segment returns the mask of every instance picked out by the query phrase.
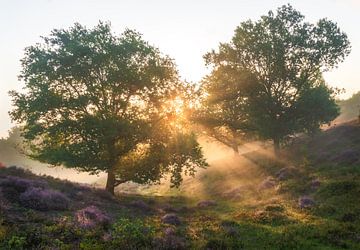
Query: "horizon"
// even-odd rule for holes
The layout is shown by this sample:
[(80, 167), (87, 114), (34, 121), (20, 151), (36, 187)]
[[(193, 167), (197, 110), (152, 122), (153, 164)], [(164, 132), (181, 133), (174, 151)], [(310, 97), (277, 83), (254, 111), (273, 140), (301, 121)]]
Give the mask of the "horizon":
[(360, 62), (360, 35), (357, 25), (359, 18), (360, 3), (355, 0), (325, 0), (313, 1), (281, 0), (267, 1), (263, 0), (225, 1), (184, 1), (171, 3), (161, 0), (151, 2), (145, 1), (90, 1), (81, 0), (76, 2), (51, 0), (25, 1), (16, 0), (9, 2), (1, 1), (3, 6), (0, 17), (0, 26), (2, 31), (0, 51), (1, 55), (0, 60), (0, 114), (3, 118), (0, 128), (0, 138), (6, 136), (9, 129), (14, 126), (7, 113), (12, 108), (10, 98), (7, 94), (9, 90), (19, 90), (24, 86), (17, 79), (21, 69), (20, 60), (24, 55), (24, 48), (41, 41), (40, 36), (48, 36), (53, 29), (67, 28), (77, 22), (88, 27), (93, 27), (100, 21), (112, 23), (112, 31), (118, 35), (126, 28), (134, 29), (141, 33), (145, 40), (159, 48), (161, 52), (168, 55), (176, 61), (181, 79), (197, 83), (208, 72), (202, 57), (206, 52), (217, 48), (220, 42), (229, 42), (237, 25), (248, 19), (256, 20), (269, 11), (274, 11), (282, 5), (289, 3), (305, 16), (305, 21), (313, 23), (319, 19), (325, 17), (337, 23), (342, 31), (348, 35), (352, 48), (350, 55), (336, 68), (324, 74), (325, 79), (330, 86), (346, 89), (346, 93), (339, 96), (343, 99), (350, 97), (360, 89), (357, 85), (360, 77), (356, 73), (356, 67)]

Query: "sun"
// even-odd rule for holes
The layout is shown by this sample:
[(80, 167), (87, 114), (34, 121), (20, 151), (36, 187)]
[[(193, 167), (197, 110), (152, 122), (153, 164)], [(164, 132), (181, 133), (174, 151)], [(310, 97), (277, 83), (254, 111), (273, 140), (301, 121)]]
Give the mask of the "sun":
[(177, 96), (174, 100), (171, 101), (171, 104), (172, 108), (176, 115), (182, 115), (182, 114), (184, 111), (184, 101), (181, 97)]
[(164, 109), (166, 113), (178, 117), (183, 115), (185, 107), (185, 103), (183, 99), (179, 96), (175, 96), (177, 97), (168, 100), (165, 105)]
[(186, 106), (186, 102), (179, 95), (168, 100), (163, 106), (167, 121), (169, 125), (175, 128), (179, 129), (183, 129), (186, 122), (185, 115)]

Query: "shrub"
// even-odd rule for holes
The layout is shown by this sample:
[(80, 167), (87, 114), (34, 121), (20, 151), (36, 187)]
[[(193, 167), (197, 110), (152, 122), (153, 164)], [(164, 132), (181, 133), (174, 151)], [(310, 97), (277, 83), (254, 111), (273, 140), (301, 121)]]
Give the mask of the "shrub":
[(205, 201), (201, 201), (197, 203), (197, 207), (203, 208), (208, 207), (216, 206), (217, 204), (217, 202), (213, 200), (203, 200)]
[(13, 202), (18, 202), (20, 194), (24, 192), (28, 189), (32, 187), (36, 187), (43, 188), (47, 186), (47, 183), (44, 181), (26, 179), (14, 176), (8, 176), (5, 178), (0, 180), (0, 186), (5, 197), (8, 201)]
[(148, 248), (152, 245), (155, 232), (154, 228), (146, 225), (139, 219), (131, 221), (128, 219), (122, 219), (114, 224), (112, 232), (112, 246), (117, 247), (123, 249), (137, 249)]
[(25, 192), (20, 195), (20, 203), (25, 206), (34, 209), (43, 211), (54, 210), (64, 210), (68, 209), (70, 203), (68, 198), (63, 194), (54, 190), (48, 189), (44, 189), (32, 187)]
[(152, 210), (150, 206), (143, 201), (141, 200), (135, 200), (130, 203), (130, 207), (131, 206), (143, 212), (150, 212)]
[(98, 226), (105, 227), (107, 227), (110, 223), (110, 218), (104, 213), (95, 206), (90, 206), (76, 212), (75, 216), (76, 220), (82, 228), (94, 228)]
[(16, 236), (12, 236), (12, 238), (8, 241), (8, 245), (9, 249), (24, 249), (24, 247), (26, 243), (26, 238), (24, 237)]
[(276, 186), (276, 182), (273, 177), (269, 176), (264, 180), (264, 181), (260, 183), (259, 188), (259, 190), (263, 190), (270, 189), (274, 188)]
[(4, 194), (1, 187), (0, 188), (0, 216), (2, 215), (2, 211), (6, 210), (9, 206), (9, 205), (6, 199), (5, 200)]
[(29, 171), (29, 170), (14, 166), (10, 166), (5, 168), (0, 168), (0, 176), (12, 176), (27, 177), (35, 175)]
[(162, 222), (166, 224), (176, 225), (180, 225), (181, 223), (180, 219), (179, 218), (176, 214), (172, 213), (168, 213), (170, 214), (165, 214), (161, 219)]
[(14, 176), (7, 176), (6, 178), (0, 181), (0, 186), (5, 187), (11, 187), (15, 189), (20, 193), (25, 192), (28, 188), (33, 187), (45, 188), (47, 185), (48, 184), (44, 181), (34, 180), (30, 179), (26, 179)]
[(310, 208), (314, 206), (315, 206), (316, 203), (315, 203), (314, 199), (310, 198), (312, 197), (307, 196), (303, 196), (299, 198), (298, 203), (300, 208)]

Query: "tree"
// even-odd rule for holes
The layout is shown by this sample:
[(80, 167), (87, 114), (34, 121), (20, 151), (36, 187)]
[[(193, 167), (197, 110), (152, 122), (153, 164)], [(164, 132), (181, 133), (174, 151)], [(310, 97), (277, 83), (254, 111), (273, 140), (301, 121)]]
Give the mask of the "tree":
[(239, 153), (238, 147), (242, 144), (249, 138), (248, 133), (251, 129), (246, 122), (248, 114), (246, 112), (245, 98), (242, 94), (244, 86), (242, 85), (252, 83), (251, 75), (245, 73), (239, 74), (239, 71), (229, 73), (230, 68), (214, 71), (203, 79), (201, 93), (201, 107), (195, 111), (192, 117), (193, 121), (200, 126), (199, 131), (203, 131), (205, 135), (216, 140), (229, 147), (232, 148), (235, 154)]
[[(216, 119), (217, 124), (241, 134), (250, 135), (263, 139), (272, 139), (276, 153), (282, 143), (288, 136), (302, 132), (311, 132), (334, 119), (339, 113), (335, 100), (336, 89), (332, 89), (326, 85), (322, 77), (322, 73), (336, 67), (350, 52), (350, 44), (347, 37), (334, 22), (324, 19), (319, 20), (316, 25), (305, 22), (303, 16), (289, 5), (278, 8), (276, 15), (272, 11), (255, 22), (250, 20), (243, 22), (236, 28), (235, 34), (229, 43), (222, 43), (217, 51), (213, 50), (204, 56), (207, 65), (212, 67), (212, 73), (204, 81), (203, 86), (207, 93), (207, 97), (204, 106), (203, 117), (211, 118), (212, 122)], [(205, 119), (204, 125), (214, 126)]]
[(9, 113), (13, 120), (23, 125), (23, 136), (30, 149), (30, 156), (42, 162), (69, 167), (95, 174), (101, 171), (108, 172), (106, 188), (109, 192), (114, 193), (114, 187), (127, 181), (134, 181), (140, 183), (155, 183), (170, 173), (173, 186), (179, 186), (182, 179), (182, 173), (193, 175), (198, 167), (205, 167), (206, 163), (195, 135), (184, 126), (174, 126), (178, 118), (172, 100), (187, 87), (179, 81), (173, 61), (168, 57), (162, 55), (158, 49), (146, 43), (138, 32), (127, 30), (117, 38), (111, 31), (109, 24), (100, 23), (90, 30), (76, 23), (71, 29), (53, 30), (50, 36), (43, 38), (43, 43), (28, 47), (22, 60), (22, 71), (20, 77), (25, 83), (25, 93), (9, 92), (13, 99), (14, 110)]

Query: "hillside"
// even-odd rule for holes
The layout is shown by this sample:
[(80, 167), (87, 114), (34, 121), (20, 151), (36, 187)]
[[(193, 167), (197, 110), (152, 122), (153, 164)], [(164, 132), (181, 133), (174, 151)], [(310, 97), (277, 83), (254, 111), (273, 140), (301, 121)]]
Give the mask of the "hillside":
[(353, 94), (349, 99), (343, 100), (338, 101), (338, 105), (340, 106), (340, 113), (339, 117), (336, 118), (335, 123), (347, 122), (358, 117), (360, 113), (360, 92)]
[[(90, 175), (84, 172), (80, 173), (72, 169), (68, 169), (63, 167), (51, 167), (47, 164), (41, 163), (37, 161), (31, 159), (21, 153), (21, 150), (19, 150), (19, 146), (22, 140), (20, 136), (20, 132), (18, 128), (14, 127), (10, 132), (8, 138), (0, 138), (0, 162), (8, 166), (18, 166), (28, 170), (39, 175), (47, 175), (58, 178), (65, 179), (82, 183), (92, 184), (96, 185), (98, 180), (99, 180), (99, 176), (94, 175)], [(101, 178), (104, 175), (100, 175)]]
[(49, 177), (41, 177), (16, 168), (0, 168), (1, 204), (0, 249), (184, 249), (360, 249), (360, 126), (354, 121), (335, 126), (312, 138), (302, 138), (295, 141), (286, 151), (288, 156), (282, 160), (276, 160), (269, 150), (256, 143), (246, 145), (247, 150), (241, 155), (235, 156), (230, 152), (211, 143), (203, 144), (211, 167), (199, 172), (195, 178), (186, 178), (180, 189), (169, 189), (167, 185), (134, 188), (138, 194), (128, 194), (120, 193), (114, 198), (103, 191), (89, 186), (76, 184)]

